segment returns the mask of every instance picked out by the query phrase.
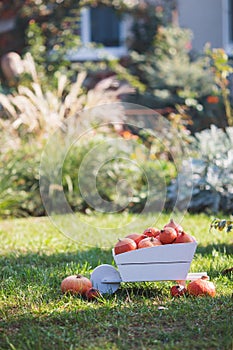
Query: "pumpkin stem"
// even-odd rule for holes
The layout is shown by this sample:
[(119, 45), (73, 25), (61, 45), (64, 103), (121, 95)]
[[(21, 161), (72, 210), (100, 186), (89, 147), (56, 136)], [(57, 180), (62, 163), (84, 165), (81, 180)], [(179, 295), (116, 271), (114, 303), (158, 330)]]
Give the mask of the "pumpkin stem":
[(209, 277), (204, 275), (204, 276), (201, 277), (202, 280), (209, 280)]
[(81, 278), (83, 276), (81, 274), (77, 274), (76, 277), (77, 278)]

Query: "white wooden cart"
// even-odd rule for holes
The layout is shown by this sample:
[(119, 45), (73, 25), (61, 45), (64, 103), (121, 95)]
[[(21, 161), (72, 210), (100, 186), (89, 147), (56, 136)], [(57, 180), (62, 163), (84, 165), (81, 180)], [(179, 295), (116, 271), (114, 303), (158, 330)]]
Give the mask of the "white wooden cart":
[(189, 243), (169, 244), (140, 249), (116, 255), (114, 253), (114, 248), (112, 251), (113, 257), (118, 269), (111, 265), (105, 264), (97, 266), (93, 271), (91, 275), (91, 280), (94, 288), (96, 288), (103, 294), (116, 292), (122, 282), (162, 281), (171, 280), (179, 281), (182, 280), (194, 280), (208, 274), (206, 272), (188, 273), (197, 246), (197, 242)]

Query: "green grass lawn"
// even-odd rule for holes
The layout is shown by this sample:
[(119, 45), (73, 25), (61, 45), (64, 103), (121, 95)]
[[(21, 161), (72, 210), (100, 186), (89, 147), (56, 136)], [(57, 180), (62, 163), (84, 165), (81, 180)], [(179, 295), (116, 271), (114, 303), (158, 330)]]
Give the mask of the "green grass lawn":
[[(60, 284), (63, 278), (71, 274), (81, 273), (88, 277), (96, 266), (103, 263), (114, 264), (110, 248), (115, 243), (118, 236), (128, 233), (126, 228), (105, 236), (105, 231), (95, 228), (106, 224), (110, 227), (120, 227), (127, 216), (120, 214), (112, 216), (101, 215), (83, 218), (89, 221), (91, 229), (81, 227), (74, 241), (61, 234), (47, 218), (12, 219), (0, 221), (1, 258), (0, 323), (0, 349), (52, 349), (170, 349), (232, 349), (233, 344), (232, 339), (233, 328), (232, 315), (232, 275), (223, 275), (222, 270), (233, 266), (233, 254), (232, 233), (208, 232), (211, 217), (203, 215), (186, 215), (182, 222), (184, 229), (196, 237), (198, 245), (190, 271), (206, 271), (216, 286), (217, 294), (215, 298), (203, 297), (195, 298), (187, 297), (175, 299), (170, 296), (170, 288), (174, 282), (157, 282), (123, 283), (115, 294), (106, 296), (98, 302), (90, 302), (78, 296), (63, 295), (60, 290)], [(136, 219), (134, 231), (141, 232), (145, 229), (145, 222), (154, 218), (142, 216)], [(169, 216), (161, 215), (159, 223), (160, 227), (169, 220)]]

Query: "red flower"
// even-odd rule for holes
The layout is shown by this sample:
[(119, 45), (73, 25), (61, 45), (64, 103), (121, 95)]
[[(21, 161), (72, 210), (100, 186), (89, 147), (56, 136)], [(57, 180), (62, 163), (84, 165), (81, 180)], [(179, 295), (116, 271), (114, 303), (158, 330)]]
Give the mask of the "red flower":
[(207, 102), (210, 104), (216, 104), (220, 101), (219, 100), (218, 96), (215, 96), (211, 95), (207, 97)]
[(138, 139), (138, 136), (133, 134), (129, 131), (123, 131), (121, 134), (123, 138), (128, 139), (126, 140), (133, 139)]

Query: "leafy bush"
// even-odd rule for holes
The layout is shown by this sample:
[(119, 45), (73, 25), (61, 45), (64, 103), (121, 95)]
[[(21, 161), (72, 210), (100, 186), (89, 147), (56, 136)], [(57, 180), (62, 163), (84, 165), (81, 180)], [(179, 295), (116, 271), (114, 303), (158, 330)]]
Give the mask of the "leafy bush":
[[(81, 44), (80, 38), (77, 34), (77, 30), (72, 30), (72, 26), (67, 30), (67, 23), (65, 23), (66, 30), (61, 31), (58, 37), (50, 38), (50, 44), (48, 45), (47, 41), (48, 39), (41, 27), (35, 21), (31, 21), (26, 32), (27, 42), (26, 56), (29, 52), (34, 59), (38, 77), (42, 85), (47, 88), (56, 90), (57, 86), (57, 78), (58, 72), (62, 75), (67, 77), (70, 82), (73, 82), (76, 76), (80, 72), (85, 71), (87, 75), (84, 86), (89, 89), (94, 87), (95, 84), (105, 77), (114, 76), (119, 80), (123, 82), (126, 82), (140, 91), (143, 91), (144, 87), (137, 77), (130, 74), (129, 69), (122, 65), (118, 59), (114, 59), (110, 57), (97, 61), (72, 62), (69, 57), (69, 53), (75, 52)], [(92, 42), (92, 47), (94, 48), (96, 44)]]
[(222, 96), (223, 103), (225, 108), (225, 112), (228, 126), (233, 126), (233, 116), (232, 99), (231, 92), (229, 86), (229, 78), (233, 72), (233, 68), (230, 63), (229, 58), (225, 51), (222, 49), (215, 49), (211, 50), (207, 45), (206, 49), (206, 53), (210, 58), (210, 65), (214, 73), (215, 80), (217, 93)]
[(192, 212), (203, 212), (205, 211), (215, 213), (221, 211), (230, 214), (233, 210), (233, 128), (229, 127), (224, 131), (212, 125), (211, 128), (195, 134), (196, 140), (193, 145), (193, 151), (195, 155), (192, 159), (192, 165), (193, 173), (191, 178), (184, 173), (180, 173), (169, 189), (169, 199), (173, 204), (177, 199), (178, 180), (182, 181), (185, 184), (182, 196), (178, 202), (178, 206), (182, 209), (183, 201), (185, 202), (191, 190), (192, 192), (192, 197), (188, 209)]
[[(149, 205), (147, 210), (153, 210), (161, 205), (166, 195), (166, 187), (176, 175), (176, 169), (172, 162), (165, 160), (151, 159), (149, 151), (141, 146), (138, 142), (128, 143), (112, 139), (103, 135), (99, 135), (91, 139), (87, 139), (71, 148), (62, 167), (62, 180), (64, 193), (71, 207), (75, 211), (88, 212), (94, 208), (101, 211), (121, 211), (140, 212), (144, 207), (149, 196)], [(34, 144), (33, 146), (21, 145), (18, 150), (5, 152), (0, 159), (2, 166), (0, 170), (0, 216), (21, 216), (30, 215), (35, 216), (46, 215), (42, 203), (39, 188), (39, 174), (41, 151), (41, 146)], [(88, 157), (87, 165), (85, 166), (86, 157)], [(46, 179), (46, 174), (41, 174)]]
[[(161, 27), (156, 35), (153, 43), (150, 49), (143, 54), (132, 52), (132, 71), (141, 78), (142, 82), (147, 86), (147, 92), (151, 97), (151, 102), (155, 108), (159, 108), (167, 106), (173, 106), (177, 103), (181, 104), (185, 104), (187, 99), (197, 100), (203, 96), (206, 96), (212, 92), (214, 78), (206, 68), (206, 61), (202, 58), (192, 60), (190, 56), (190, 49), (192, 34), (189, 30), (176, 27)], [(194, 100), (193, 105), (196, 105)]]
[[(141, 145), (136, 142), (125, 144), (118, 140), (116, 142), (110, 139), (101, 137), (96, 137), (91, 141), (86, 142), (80, 146), (74, 147), (70, 152), (64, 164), (63, 175), (63, 185), (69, 202), (74, 210), (83, 210), (95, 208), (101, 211), (109, 210), (114, 211), (126, 211), (140, 212), (144, 207), (148, 199), (150, 201), (148, 210), (152, 210), (161, 205), (163, 199), (162, 195), (168, 184), (176, 175), (175, 167), (172, 163), (166, 160), (151, 160), (148, 152)], [(81, 180), (81, 189), (85, 189), (84, 197), (87, 196), (88, 200), (92, 205), (89, 205), (81, 195), (80, 190), (80, 178)], [(82, 163), (88, 154), (88, 165), (82, 168)]]
[[(53, 24), (45, 23), (42, 27), (33, 20), (29, 22), (26, 32), (26, 40), (27, 46), (25, 51), (27, 55), (29, 52), (34, 59), (37, 72), (40, 80), (43, 85), (56, 88), (56, 78), (57, 72), (59, 72), (70, 80), (77, 74), (72, 68), (71, 62), (67, 56), (67, 52), (73, 48), (77, 49), (80, 45), (80, 38), (77, 34), (73, 34), (72, 24), (68, 30), (68, 23), (61, 22), (61, 26), (65, 27), (59, 30), (54, 28)], [(53, 31), (53, 35), (51, 38), (51, 31)]]
[(32, 215), (37, 216), (45, 214), (42, 205), (39, 190), (39, 175), (38, 171), (40, 162), (41, 149), (37, 148), (37, 149), (27, 146), (21, 147), (17, 150), (17, 149), (1, 153), (0, 158), (1, 165), (0, 172), (0, 216), (19, 216)]
[(181, 106), (185, 110), (185, 114), (189, 116), (190, 122), (188, 126), (189, 130), (193, 133), (209, 128), (212, 123), (219, 127), (232, 126), (232, 111), (228, 76), (233, 71), (230, 66), (228, 57), (223, 49), (206, 49), (203, 53), (198, 55), (192, 51), (191, 45), (192, 35), (191, 31), (177, 27), (171, 26), (166, 27), (160, 27), (157, 33), (154, 33), (154, 40), (148, 50), (143, 53), (132, 51), (130, 65), (131, 73), (139, 77), (140, 81), (146, 86), (145, 92), (129, 97), (130, 102), (136, 101), (140, 104), (148, 107), (161, 110), (163, 114), (168, 115), (172, 112), (177, 113)]

